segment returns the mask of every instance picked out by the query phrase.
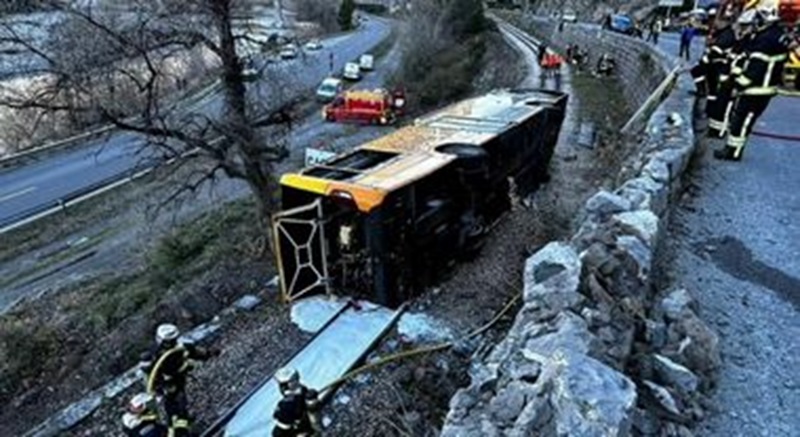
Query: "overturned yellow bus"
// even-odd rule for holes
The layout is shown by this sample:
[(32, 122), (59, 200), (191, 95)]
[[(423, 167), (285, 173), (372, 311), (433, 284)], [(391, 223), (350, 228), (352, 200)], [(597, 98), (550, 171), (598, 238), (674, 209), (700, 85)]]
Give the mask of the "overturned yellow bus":
[(527, 90), (499, 90), (460, 102), (418, 119), (414, 123), (338, 156), (325, 163), (281, 176), (282, 211), (272, 217), (273, 233), (283, 296), (287, 300), (314, 293), (335, 293), (358, 296), (393, 308), (435, 283), (455, 261), (475, 254), (492, 225), (509, 209), (512, 186), (521, 195), (531, 192), (546, 180), (548, 167), (565, 114), (568, 96), (558, 91)]

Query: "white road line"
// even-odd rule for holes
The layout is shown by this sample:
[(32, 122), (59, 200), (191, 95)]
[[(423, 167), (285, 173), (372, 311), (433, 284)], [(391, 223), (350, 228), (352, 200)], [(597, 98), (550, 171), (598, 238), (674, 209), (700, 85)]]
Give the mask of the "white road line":
[(34, 191), (38, 188), (31, 186), (16, 192), (4, 195), (0, 198), (0, 203), (4, 202), (29, 193)]

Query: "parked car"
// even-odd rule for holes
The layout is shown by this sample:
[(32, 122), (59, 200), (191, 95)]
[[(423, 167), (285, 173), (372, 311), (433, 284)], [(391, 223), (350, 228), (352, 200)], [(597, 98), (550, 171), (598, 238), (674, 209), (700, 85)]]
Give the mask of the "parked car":
[(374, 56), (370, 54), (362, 54), (359, 59), (359, 64), (360, 70), (365, 71), (372, 71), (374, 68)]
[(281, 49), (279, 55), (281, 59), (295, 59), (298, 55), (298, 51), (297, 47), (292, 44), (288, 44)]
[(312, 39), (305, 44), (305, 48), (308, 50), (313, 51), (319, 50), (323, 48), (321, 41), (318, 39)]
[(616, 14), (611, 16), (610, 21), (608, 24), (608, 29), (612, 31), (628, 35), (633, 35), (636, 31), (635, 25), (633, 20), (628, 16), (620, 14)]
[(562, 21), (567, 22), (573, 23), (577, 22), (577, 15), (575, 11), (570, 9), (566, 9), (562, 14)]
[(343, 90), (344, 88), (342, 80), (332, 77), (328, 77), (322, 81), (316, 91), (316, 97), (318, 101), (327, 102), (333, 101)]
[(357, 81), (361, 79), (361, 72), (359, 64), (354, 62), (349, 62), (344, 65), (343, 78), (350, 80)]

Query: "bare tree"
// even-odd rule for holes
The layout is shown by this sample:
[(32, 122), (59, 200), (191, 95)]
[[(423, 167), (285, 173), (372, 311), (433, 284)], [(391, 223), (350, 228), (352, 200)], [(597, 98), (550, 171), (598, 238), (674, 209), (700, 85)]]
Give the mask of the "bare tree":
[[(54, 0), (47, 5), (63, 19), (58, 30), (45, 46), (8, 27), (0, 38), (0, 46), (10, 44), (32, 56), (44, 59), (45, 68), (30, 72), (39, 78), (37, 86), (25, 93), (2, 93), (0, 105), (20, 111), (35, 111), (39, 120), (49, 117), (70, 117), (77, 123), (108, 123), (120, 129), (141, 134), (148, 139), (146, 157), (163, 162), (176, 160), (177, 165), (186, 165), (197, 159), (213, 164), (199, 167), (174, 196), (185, 190), (192, 190), (222, 174), (244, 180), (253, 192), (261, 219), (266, 221), (273, 206), (276, 186), (272, 173), (274, 164), (287, 156), (286, 138), (291, 124), (294, 102), (275, 90), (287, 88), (286, 84), (266, 84), (269, 98), (249, 96), (245, 70), (250, 70), (252, 60), (239, 49), (243, 42), (254, 42), (251, 35), (236, 31), (234, 24), (237, 8), (248, 6), (239, 0), (135, 0), (99, 7)], [(206, 53), (214, 57), (223, 104), (216, 112), (204, 112), (173, 102), (176, 88), (181, 88), (188, 74), (176, 72), (176, 63), (191, 53)]]

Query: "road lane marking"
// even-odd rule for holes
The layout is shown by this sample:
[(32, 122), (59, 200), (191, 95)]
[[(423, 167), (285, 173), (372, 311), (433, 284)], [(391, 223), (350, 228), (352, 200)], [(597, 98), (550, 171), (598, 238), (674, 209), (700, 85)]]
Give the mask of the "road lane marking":
[(16, 192), (0, 196), (0, 203), (4, 202), (29, 193), (34, 191), (38, 188), (31, 186)]

